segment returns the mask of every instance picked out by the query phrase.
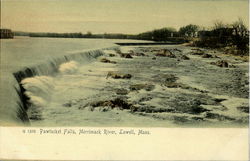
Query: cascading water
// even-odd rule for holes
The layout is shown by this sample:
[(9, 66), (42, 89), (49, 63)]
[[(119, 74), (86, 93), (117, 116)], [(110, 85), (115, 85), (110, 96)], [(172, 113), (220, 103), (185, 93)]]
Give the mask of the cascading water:
[(85, 64), (89, 63), (97, 58), (103, 54), (102, 50), (93, 50), (95, 51), (90, 51), (71, 54), (63, 57), (52, 60), (49, 62), (35, 66), (36, 67), (27, 68), (18, 72), (14, 73), (13, 74), (16, 79), (19, 85), (15, 88), (19, 98), (17, 101), (17, 106), (14, 110), (16, 114), (16, 119), (20, 120), (23, 122), (28, 122), (31, 120), (39, 120), (43, 119), (42, 111), (48, 104), (50, 100), (51, 93), (53, 92), (54, 86), (54, 80), (53, 76), (57, 74), (71, 74), (75, 72), (80, 64)]

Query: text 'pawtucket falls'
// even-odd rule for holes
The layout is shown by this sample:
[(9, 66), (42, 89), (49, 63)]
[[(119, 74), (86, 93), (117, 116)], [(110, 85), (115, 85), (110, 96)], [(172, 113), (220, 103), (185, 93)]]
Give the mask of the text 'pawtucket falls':
[(69, 135), (149, 135), (152, 133), (148, 130), (142, 129), (114, 129), (116, 130), (110, 129), (72, 129), (66, 128), (60, 129), (62, 128), (56, 129), (46, 129), (40, 128), (39, 130), (37, 129), (23, 129), (22, 132), (26, 134), (38, 134), (43, 135), (50, 134)]

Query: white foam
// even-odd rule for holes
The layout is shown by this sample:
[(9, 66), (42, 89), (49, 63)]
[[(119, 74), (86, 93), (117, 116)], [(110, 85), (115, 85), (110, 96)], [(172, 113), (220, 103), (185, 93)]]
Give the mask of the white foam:
[(69, 61), (71, 62), (64, 63), (60, 65), (59, 70), (61, 73), (70, 74), (75, 73), (78, 69), (79, 64), (78, 63), (74, 61)]
[(26, 89), (25, 94), (29, 99), (29, 102), (33, 105), (38, 107), (45, 106), (46, 104), (49, 100), (51, 94), (54, 88), (54, 83), (53, 78), (52, 78), (48, 76), (34, 76), (36, 77), (27, 78), (21, 81), (22, 86)]

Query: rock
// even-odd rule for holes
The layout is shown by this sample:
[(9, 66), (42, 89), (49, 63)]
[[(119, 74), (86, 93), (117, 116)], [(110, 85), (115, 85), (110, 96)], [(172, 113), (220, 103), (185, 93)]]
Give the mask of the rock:
[(130, 54), (134, 56), (146, 56), (144, 53), (140, 52), (136, 52), (132, 50), (130, 50), (129, 53)]
[(116, 94), (121, 95), (127, 95), (128, 94), (128, 90), (124, 89), (117, 89), (116, 92)]
[(99, 111), (104, 112), (105, 112), (109, 111), (109, 107), (106, 106), (101, 108), (100, 107)]
[(181, 59), (186, 60), (190, 60), (190, 58), (185, 55), (183, 55), (182, 54)]
[(210, 54), (205, 54), (201, 57), (204, 58), (212, 58), (214, 57)]
[(107, 106), (113, 108), (126, 109), (130, 109), (132, 106), (133, 105), (127, 102), (127, 101), (120, 98), (115, 98), (114, 100), (110, 100), (102, 101), (92, 102), (90, 105), (93, 107)]
[(153, 57), (152, 60), (156, 60), (156, 57)]
[(164, 76), (165, 82), (174, 82), (178, 79), (175, 75), (171, 74), (165, 74)]
[(182, 52), (182, 50), (176, 48), (172, 49), (175, 51)]
[(151, 91), (156, 87), (154, 85), (148, 84), (132, 84), (134, 85), (130, 85), (130, 87), (129, 87), (131, 91), (145, 89), (147, 91)]
[(109, 57), (115, 57), (115, 54), (109, 54)]
[(106, 79), (108, 79), (110, 77), (114, 79), (128, 79), (132, 78), (132, 75), (130, 74), (121, 74), (117, 72), (108, 72), (107, 77), (106, 75)]
[(134, 53), (133, 55), (138, 56), (147, 56), (143, 53), (136, 53), (138, 52)]
[(223, 60), (220, 60), (216, 62), (212, 62), (209, 64), (215, 65), (220, 67), (224, 67), (228, 68), (229, 67), (229, 63), (227, 61)]
[(121, 53), (120, 56), (124, 58), (134, 58), (130, 55), (132, 54), (126, 53)]
[(116, 62), (114, 61), (112, 61), (106, 58), (102, 58), (100, 61), (100, 62), (107, 63), (111, 63), (116, 64)]
[(249, 113), (249, 107), (247, 106), (241, 106), (237, 107), (237, 111), (238, 110), (242, 112)]
[(187, 116), (174, 116), (171, 118), (175, 121), (174, 122), (178, 123), (182, 123), (187, 122), (189, 121)]
[(122, 74), (122, 79), (128, 79), (132, 78), (132, 75), (130, 74), (124, 74), (123, 76)]
[(152, 113), (159, 113), (166, 112), (170, 112), (174, 111), (172, 109), (164, 108), (158, 108), (154, 106), (149, 106), (145, 105), (141, 106), (135, 106), (137, 105), (134, 106), (131, 108), (131, 112), (137, 112)]
[(160, 52), (156, 53), (155, 56), (167, 57), (172, 58), (176, 58), (176, 56), (170, 51), (166, 49), (162, 49), (164, 50), (160, 50)]
[(228, 99), (220, 98), (215, 98), (212, 100), (218, 103), (220, 103)]
[(72, 107), (72, 104), (68, 102), (68, 103), (63, 104), (64, 107)]
[(203, 51), (201, 49), (197, 48), (193, 48), (190, 50), (201, 51)]
[(174, 82), (166, 82), (164, 85), (169, 88), (178, 88), (182, 87), (182, 84)]
[(204, 51), (200, 49), (190, 49), (193, 50), (190, 54), (195, 55), (203, 55), (204, 53)]
[(209, 119), (216, 119), (220, 121), (231, 120), (235, 120), (235, 119), (228, 116), (222, 115), (217, 113), (207, 112), (206, 111), (205, 117)]

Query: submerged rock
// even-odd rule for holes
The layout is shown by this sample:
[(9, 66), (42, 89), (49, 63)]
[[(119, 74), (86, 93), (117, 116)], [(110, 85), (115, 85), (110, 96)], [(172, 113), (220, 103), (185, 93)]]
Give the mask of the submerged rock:
[(117, 55), (113, 54), (109, 54), (109, 57), (115, 57)]
[(106, 58), (103, 58), (99, 61), (105, 63), (109, 63), (116, 64), (118, 62), (112, 61)]
[(249, 113), (249, 106), (240, 106), (236, 108), (238, 109), (237, 110), (241, 111), (242, 112)]
[(113, 110), (113, 108), (126, 109), (130, 109), (132, 106), (133, 105), (129, 103), (125, 100), (120, 98), (115, 98), (114, 100), (110, 100), (100, 101), (90, 103), (90, 106), (94, 107), (107, 106), (112, 108)]
[(132, 78), (132, 75), (130, 74), (123, 74), (116, 72), (108, 72), (107, 77), (106, 75), (106, 79), (108, 79), (110, 77), (114, 79), (128, 79)]
[(213, 55), (209, 54), (205, 54), (201, 57), (204, 58), (213, 58)]
[(147, 91), (151, 91), (156, 87), (154, 85), (150, 84), (132, 84), (134, 85), (130, 85), (130, 87), (129, 87), (131, 91), (145, 89)]
[(184, 55), (183, 56), (182, 54), (181, 59), (186, 60), (190, 60), (190, 58), (188, 56)]
[(116, 92), (116, 94), (121, 95), (127, 95), (128, 94), (128, 90), (124, 89), (117, 89)]
[(192, 49), (190, 50), (194, 50), (189, 53), (192, 55), (201, 55), (205, 54), (203, 50), (199, 49)]
[(216, 119), (220, 121), (222, 121), (231, 120), (229, 121), (236, 120), (234, 118), (220, 114), (211, 112), (206, 112), (205, 117), (209, 119)]
[(172, 49), (175, 51), (181, 52), (183, 51), (177, 48)]
[(119, 55), (123, 58), (134, 58), (130, 55), (132, 54), (126, 53), (122, 53)]
[(229, 68), (227, 67), (229, 67), (229, 63), (227, 61), (223, 60), (220, 60), (216, 62), (212, 62), (209, 64), (215, 65), (221, 67)]
[(162, 49), (164, 50), (160, 50), (160, 52), (156, 53), (155, 56), (167, 57), (172, 58), (176, 58), (176, 56), (170, 51), (166, 49)]

